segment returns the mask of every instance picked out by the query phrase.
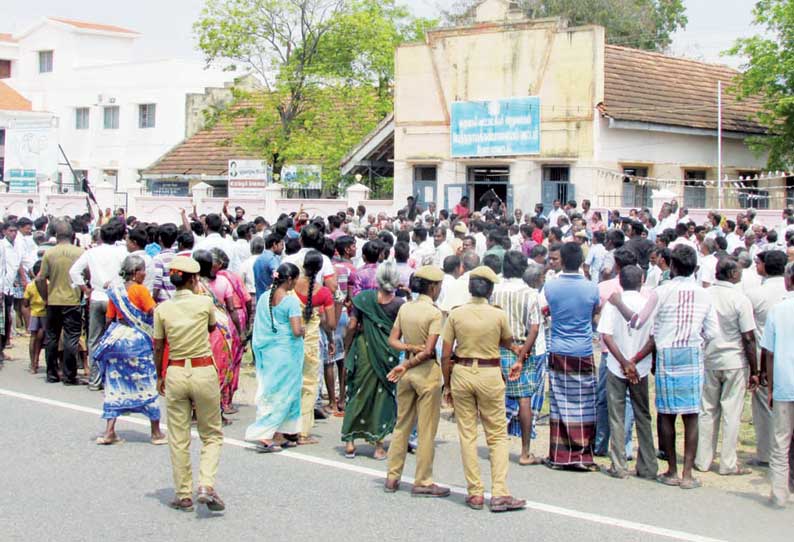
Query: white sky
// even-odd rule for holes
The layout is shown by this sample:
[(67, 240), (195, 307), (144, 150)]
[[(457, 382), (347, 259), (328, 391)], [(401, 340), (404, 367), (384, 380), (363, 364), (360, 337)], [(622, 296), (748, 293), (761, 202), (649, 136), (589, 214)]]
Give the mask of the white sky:
[[(4, 0), (0, 4), (0, 32), (16, 32), (43, 16), (58, 16), (121, 26), (135, 30), (143, 34), (137, 45), (139, 53), (146, 58), (165, 58), (169, 57), (201, 59), (200, 53), (196, 51), (191, 28), (203, 5), (203, 0), (137, 0), (133, 2), (110, 2), (106, 0)], [(720, 52), (730, 47), (736, 37), (752, 34), (750, 25), (751, 13), (755, 0), (685, 0), (689, 22), (686, 30), (676, 34), (671, 53), (711, 62), (721, 62), (737, 67), (741, 64), (740, 59), (721, 57)], [(453, 0), (402, 0), (418, 15), (430, 17), (437, 16), (440, 7), (449, 7)]]

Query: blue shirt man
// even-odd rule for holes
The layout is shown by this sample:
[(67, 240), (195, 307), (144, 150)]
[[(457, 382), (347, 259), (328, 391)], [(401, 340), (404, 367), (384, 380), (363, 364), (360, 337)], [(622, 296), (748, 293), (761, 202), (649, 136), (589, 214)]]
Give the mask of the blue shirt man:
[(544, 289), (544, 294), (551, 313), (551, 342), (549, 350), (558, 354), (581, 357), (592, 355), (592, 321), (594, 312), (599, 305), (599, 296), (597, 286), (577, 272), (573, 273), (565, 270), (557, 279), (546, 283)]
[(257, 301), (270, 287), (273, 280), (273, 274), (278, 268), (281, 262), (281, 255), (284, 246), (283, 239), (276, 234), (272, 234), (265, 240), (266, 250), (255, 260), (253, 268)]

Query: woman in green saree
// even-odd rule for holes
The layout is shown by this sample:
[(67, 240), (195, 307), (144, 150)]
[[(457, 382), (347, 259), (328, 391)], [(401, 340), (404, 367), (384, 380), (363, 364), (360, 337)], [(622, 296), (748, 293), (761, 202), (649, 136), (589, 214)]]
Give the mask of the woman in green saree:
[(375, 446), (374, 459), (379, 460), (387, 459), (382, 440), (393, 431), (396, 419), (396, 385), (387, 379), (388, 372), (399, 363), (399, 353), (388, 346), (388, 338), (400, 307), (404, 301), (395, 295), (400, 279), (399, 272), (394, 262), (384, 262), (378, 269), (376, 275), (378, 290), (364, 290), (353, 298), (353, 307), (346, 333), (345, 348), (348, 353), (345, 362), (347, 373), (347, 399), (342, 429), (342, 441), (346, 443), (345, 456), (352, 459), (356, 455), (355, 439), (363, 439)]

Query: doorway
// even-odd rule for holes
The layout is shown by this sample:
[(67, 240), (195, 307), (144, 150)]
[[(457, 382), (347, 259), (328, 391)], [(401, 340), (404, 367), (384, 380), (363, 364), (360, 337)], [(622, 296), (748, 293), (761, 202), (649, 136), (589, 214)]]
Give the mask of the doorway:
[(498, 197), (500, 201), (504, 202), (508, 205), (509, 211), (512, 206), (511, 190), (509, 190), (510, 173), (509, 166), (493, 166), (489, 167), (469, 167), (467, 171), (467, 175), (469, 187), (469, 192), (472, 196), (471, 201), (471, 208), (478, 211), (487, 204), (494, 194)]

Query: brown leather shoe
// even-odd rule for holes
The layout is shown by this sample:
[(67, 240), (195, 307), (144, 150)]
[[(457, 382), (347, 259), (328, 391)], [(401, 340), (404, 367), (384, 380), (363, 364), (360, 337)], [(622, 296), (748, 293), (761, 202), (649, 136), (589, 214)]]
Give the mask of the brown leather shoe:
[(496, 497), (491, 499), (490, 504), (490, 511), (495, 513), (519, 510), (526, 508), (526, 501), (524, 500), (516, 499), (511, 496), (503, 496), (501, 497)]
[(474, 510), (482, 510), (484, 506), (484, 497), (481, 495), (471, 495), (467, 496), (465, 501), (468, 507)]
[(394, 493), (399, 490), (400, 480), (386, 479), (384, 486), (384, 492), (389, 493)]
[(202, 504), (205, 504), (210, 511), (216, 512), (225, 510), (225, 504), (212, 487), (203, 487), (203, 486), (198, 489), (197, 501)]
[(420, 486), (414, 485), (411, 492), (412, 496), (419, 497), (424, 497), (439, 498), (448, 497), (450, 494), (450, 489), (433, 484), (426, 486)]
[(176, 498), (168, 505), (173, 509), (186, 512), (193, 512), (194, 508), (193, 502), (191, 498), (184, 498), (182, 499)]

